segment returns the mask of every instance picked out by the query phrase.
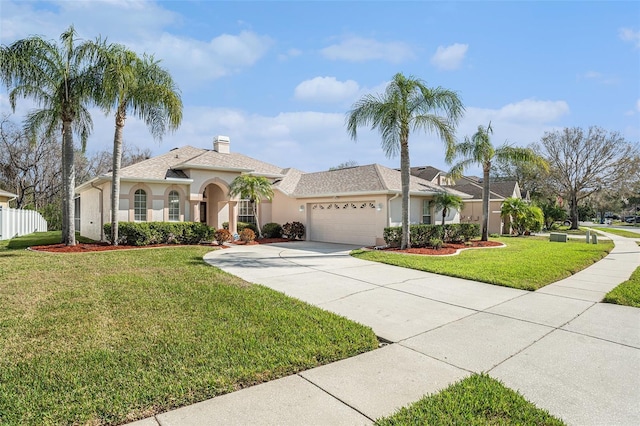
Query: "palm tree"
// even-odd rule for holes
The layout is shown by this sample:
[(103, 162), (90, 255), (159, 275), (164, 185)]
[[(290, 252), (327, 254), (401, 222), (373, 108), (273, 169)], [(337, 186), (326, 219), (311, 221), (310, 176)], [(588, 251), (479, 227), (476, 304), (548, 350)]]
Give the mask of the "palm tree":
[(509, 218), (512, 225), (516, 230), (519, 235), (524, 231), (523, 226), (523, 219), (525, 218), (528, 206), (522, 199), (511, 197), (505, 199), (502, 205), (501, 210), (501, 215)]
[(437, 194), (434, 198), (434, 203), (437, 209), (442, 209), (442, 225), (445, 226), (445, 219), (450, 209), (460, 210), (463, 205), (463, 201), (459, 196), (445, 192)]
[(268, 179), (262, 176), (255, 176), (248, 174), (250, 175), (240, 175), (233, 180), (229, 188), (229, 196), (232, 197), (239, 196), (244, 199), (248, 199), (251, 201), (253, 208), (253, 214), (256, 220), (259, 238), (262, 238), (261, 226), (260, 226), (258, 214), (258, 206), (262, 198), (265, 198), (271, 201), (274, 195), (271, 183)]
[(102, 42), (98, 61), (104, 77), (99, 100), (100, 105), (107, 113), (115, 108), (115, 127), (113, 153), (111, 196), (111, 243), (117, 246), (118, 238), (118, 222), (117, 217), (119, 209), (120, 177), (124, 127), (128, 112), (144, 121), (154, 138), (161, 139), (168, 129), (175, 130), (180, 124), (182, 117), (182, 103), (179, 92), (171, 76), (153, 57), (147, 56), (140, 58), (133, 52), (118, 44), (106, 45)]
[(450, 174), (454, 179), (460, 178), (467, 167), (474, 164), (480, 165), (483, 169), (483, 200), (482, 205), (483, 213), (482, 234), (481, 241), (488, 241), (488, 228), (490, 185), (490, 172), (494, 161), (510, 162), (508, 161), (533, 162), (546, 168), (546, 162), (529, 148), (514, 147), (506, 144), (494, 149), (489, 136), (493, 131), (490, 122), (488, 127), (478, 126), (478, 130), (470, 139), (466, 137), (464, 141), (447, 150), (446, 160), (449, 165), (457, 158), (462, 158), (459, 162), (452, 166)]
[(61, 46), (37, 36), (19, 40), (8, 46), (3, 45), (0, 49), (0, 77), (10, 91), (9, 96), (11, 106), (14, 112), (17, 98), (31, 98), (39, 107), (27, 115), (24, 125), (26, 132), (34, 138), (40, 132), (46, 137), (53, 137), (60, 131), (62, 138), (63, 213), (62, 242), (67, 245), (75, 245), (74, 206), (75, 172), (73, 134), (79, 136), (83, 151), (92, 128), (92, 121), (88, 109), (89, 105), (93, 103), (96, 91), (100, 83), (100, 74), (88, 59), (94, 47), (90, 41), (76, 45), (76, 33), (72, 25), (60, 35)]
[(464, 112), (464, 108), (456, 92), (441, 88), (430, 88), (421, 80), (411, 76), (407, 77), (398, 72), (387, 86), (385, 92), (379, 95), (366, 95), (356, 102), (347, 114), (346, 121), (347, 129), (352, 139), (357, 140), (357, 127), (367, 125), (374, 129), (378, 129), (382, 138), (382, 147), (388, 158), (394, 157), (400, 152), (402, 197), (402, 230), (401, 249), (409, 247), (409, 186), (410, 178), (409, 135), (411, 131), (423, 130), (433, 132), (451, 148), (455, 143), (454, 131), (458, 121)]

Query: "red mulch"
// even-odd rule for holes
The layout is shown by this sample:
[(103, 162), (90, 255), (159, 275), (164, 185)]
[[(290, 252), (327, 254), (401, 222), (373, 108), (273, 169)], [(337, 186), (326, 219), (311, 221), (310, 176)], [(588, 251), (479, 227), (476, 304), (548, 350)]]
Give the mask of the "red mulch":
[(441, 256), (442, 255), (448, 255), (455, 254), (458, 249), (496, 247), (502, 246), (505, 244), (494, 241), (471, 241), (471, 245), (447, 243), (443, 245), (443, 247), (437, 250), (432, 248), (412, 248), (401, 250), (398, 248), (387, 248), (382, 250), (391, 252), (413, 254)]
[[(138, 246), (133, 246), (123, 245), (113, 246), (107, 243), (78, 243), (74, 246), (68, 246), (61, 244), (34, 246), (30, 247), (32, 250), (59, 253), (80, 253), (106, 251), (129, 249), (138, 249), (164, 247), (174, 247), (177, 245), (164, 245), (160, 244), (156, 245)], [(275, 243), (293, 241), (282, 238), (263, 238), (265, 239), (258, 240), (248, 243), (249, 245)], [(210, 246), (215, 247), (225, 248), (225, 246), (219, 246), (216, 244), (210, 244)], [(238, 241), (233, 244), (243, 245), (247, 243)]]

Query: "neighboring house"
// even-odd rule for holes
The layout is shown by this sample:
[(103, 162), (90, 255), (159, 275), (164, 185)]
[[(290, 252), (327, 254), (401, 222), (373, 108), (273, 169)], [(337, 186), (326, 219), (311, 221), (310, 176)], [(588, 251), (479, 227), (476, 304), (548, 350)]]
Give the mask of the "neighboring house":
[[(198, 221), (220, 229), (224, 222), (228, 222), (230, 231), (235, 233), (238, 221), (252, 222), (250, 201), (228, 197), (229, 184), (242, 173), (268, 177), (273, 183), (274, 196), (271, 202), (265, 200), (259, 204), (261, 225), (270, 222), (283, 223), (297, 221), (305, 224), (307, 240), (368, 245), (383, 245), (383, 227), (401, 225), (401, 193), (400, 172), (376, 164), (323, 172), (307, 173), (291, 168), (284, 169), (241, 154), (231, 153), (229, 137), (217, 136), (214, 141), (214, 150), (209, 150), (185, 146), (122, 169), (118, 221)], [(93, 179), (76, 188), (79, 200), (80, 235), (94, 239), (103, 239), (103, 225), (110, 222), (110, 198), (111, 176), (107, 174)], [(466, 199), (470, 196), (451, 188), (447, 189), (417, 177), (410, 177), (410, 223), (438, 223), (431, 201), (438, 192), (452, 192)], [(458, 223), (461, 216), (454, 210), (446, 220), (450, 223)]]
[[(411, 169), (411, 173), (415, 176), (419, 176), (425, 178), (431, 177), (430, 181), (436, 181), (441, 182), (446, 188), (469, 194), (471, 198), (463, 200), (464, 204), (460, 219), (461, 223), (473, 223), (482, 224), (482, 198), (483, 186), (482, 179), (474, 176), (466, 176), (453, 183), (445, 172), (430, 166), (423, 167), (415, 167)], [(508, 218), (503, 218), (500, 213), (502, 205), (505, 199), (510, 197), (519, 198), (523, 198), (517, 181), (513, 180), (491, 180), (490, 187), (488, 232), (497, 234), (510, 233), (510, 226)], [(528, 201), (528, 194), (526, 198)]]
[(0, 189), (0, 207), (5, 208), (9, 208), (9, 201), (10, 201), (17, 197), (17, 194), (11, 193), (7, 191)]

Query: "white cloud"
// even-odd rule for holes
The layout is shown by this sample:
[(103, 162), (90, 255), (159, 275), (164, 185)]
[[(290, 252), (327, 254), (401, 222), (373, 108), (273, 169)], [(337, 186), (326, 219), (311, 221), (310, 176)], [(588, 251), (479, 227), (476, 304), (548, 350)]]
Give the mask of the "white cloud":
[(177, 76), (180, 86), (192, 84), (203, 81), (216, 79), (226, 75), (236, 73), (255, 64), (259, 59), (265, 55), (273, 43), (269, 37), (259, 35), (249, 31), (242, 31), (238, 35), (222, 34), (208, 41), (201, 41), (190, 38), (180, 37), (165, 33), (154, 40), (149, 40), (138, 45), (132, 46), (136, 51), (153, 52), (157, 58), (161, 58), (164, 65), (171, 69)]
[(321, 49), (321, 54), (325, 57), (331, 60), (343, 60), (351, 62), (362, 62), (372, 60), (381, 60), (393, 63), (400, 63), (404, 61), (416, 57), (410, 46), (402, 42), (380, 42), (376, 40), (357, 37), (350, 37), (336, 44)]
[(640, 99), (638, 99), (636, 103), (636, 109), (639, 113), (640, 111)]
[(509, 104), (493, 112), (496, 120), (503, 120), (523, 122), (524, 121), (541, 123), (552, 122), (569, 113), (569, 105), (564, 101), (540, 101), (532, 99), (527, 99)]
[(339, 81), (334, 77), (317, 77), (302, 82), (295, 88), (294, 97), (299, 100), (323, 102), (337, 102), (352, 99), (360, 89), (358, 84), (355, 80)]
[(460, 67), (468, 49), (468, 44), (455, 43), (449, 46), (439, 46), (434, 54), (431, 58), (431, 63), (439, 69), (444, 70), (454, 70)]
[(634, 31), (633, 29), (627, 28), (623, 28), (619, 29), (619, 37), (624, 41), (630, 42), (634, 44), (636, 48), (640, 48), (640, 31)]

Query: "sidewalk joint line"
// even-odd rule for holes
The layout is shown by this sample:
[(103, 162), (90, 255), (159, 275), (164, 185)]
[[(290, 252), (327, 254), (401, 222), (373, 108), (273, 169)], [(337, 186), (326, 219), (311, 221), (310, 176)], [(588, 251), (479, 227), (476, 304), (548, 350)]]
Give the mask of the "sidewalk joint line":
[(372, 422), (376, 421), (360, 410), (348, 403), (343, 400), (312, 381), (309, 379), (301, 375), (301, 373), (295, 374), (300, 377), (304, 380), (338, 401), (348, 407), (360, 414)]

